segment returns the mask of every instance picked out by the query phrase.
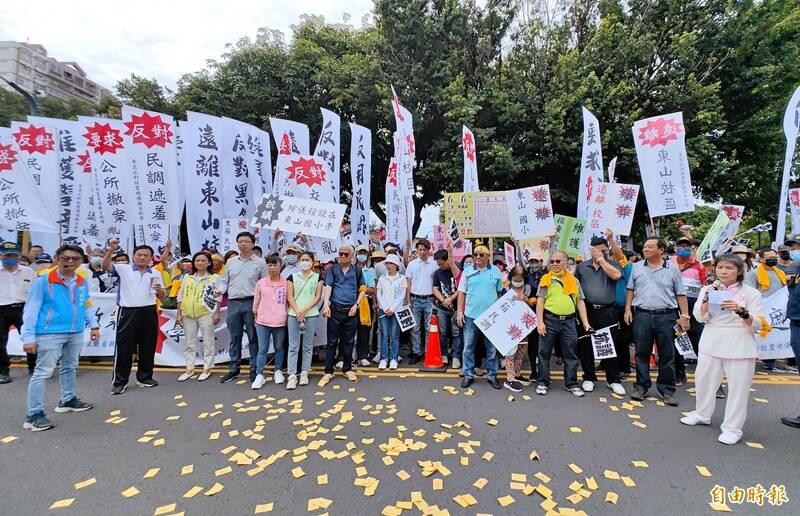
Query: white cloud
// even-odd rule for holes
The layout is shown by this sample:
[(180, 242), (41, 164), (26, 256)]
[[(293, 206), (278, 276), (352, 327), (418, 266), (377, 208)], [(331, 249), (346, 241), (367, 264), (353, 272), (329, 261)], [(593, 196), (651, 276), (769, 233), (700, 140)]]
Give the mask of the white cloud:
[(340, 22), (344, 13), (351, 15), (350, 23), (358, 27), (362, 17), (373, 9), (371, 0), (298, 0), (286, 1), (270, 0), (266, 2), (237, 0), (177, 2), (148, 0), (124, 3), (92, 0), (81, 2), (68, 2), (49, 0), (26, 2), (7, 0), (0, 8), (0, 40), (27, 41), (44, 45), (50, 56), (63, 61), (76, 61), (92, 79), (109, 88), (132, 73), (153, 78), (173, 89), (178, 78), (185, 73), (193, 72), (205, 67), (207, 59), (217, 59), (225, 50), (225, 45), (246, 36), (255, 38), (258, 28), (265, 27), (281, 30), (288, 38), (291, 34), (291, 26), (298, 23), (302, 14), (323, 15), (328, 22)]

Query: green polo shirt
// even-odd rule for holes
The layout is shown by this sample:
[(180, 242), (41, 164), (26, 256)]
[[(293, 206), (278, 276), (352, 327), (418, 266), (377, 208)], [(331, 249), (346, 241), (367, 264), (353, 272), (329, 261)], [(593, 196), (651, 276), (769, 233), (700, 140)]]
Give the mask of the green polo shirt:
[(576, 304), (578, 299), (584, 299), (584, 294), (580, 282), (576, 279), (578, 286), (578, 292), (577, 296), (570, 296), (563, 293), (563, 285), (558, 278), (553, 277), (549, 288), (540, 286), (537, 293), (537, 297), (544, 297), (544, 309), (557, 315), (573, 315), (576, 311)]

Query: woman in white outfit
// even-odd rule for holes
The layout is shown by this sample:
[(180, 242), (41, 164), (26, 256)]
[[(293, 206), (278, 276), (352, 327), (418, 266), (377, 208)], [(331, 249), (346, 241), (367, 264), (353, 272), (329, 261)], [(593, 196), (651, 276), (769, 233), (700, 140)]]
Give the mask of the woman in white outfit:
[[(705, 324), (699, 345), (699, 355), (695, 374), (696, 390), (696, 409), (680, 421), (688, 426), (709, 425), (715, 408), (716, 394), (724, 372), (728, 382), (728, 393), (724, 416), (718, 441), (724, 444), (734, 444), (741, 439), (743, 425), (746, 419), (749, 393), (752, 382), (757, 355), (757, 349), (754, 333), (765, 326), (761, 311), (762, 303), (760, 293), (755, 289), (742, 283), (745, 271), (745, 264), (741, 258), (733, 254), (725, 254), (717, 257), (715, 270), (718, 281), (701, 289), (693, 314), (698, 321)], [(726, 294), (711, 294), (726, 300), (712, 299), (720, 304), (710, 303), (709, 292), (720, 291)]]

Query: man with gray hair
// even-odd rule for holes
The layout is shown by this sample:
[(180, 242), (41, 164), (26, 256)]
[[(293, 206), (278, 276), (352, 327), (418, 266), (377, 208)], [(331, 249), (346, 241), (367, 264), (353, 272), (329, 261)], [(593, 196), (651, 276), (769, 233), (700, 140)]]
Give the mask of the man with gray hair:
[(342, 348), (342, 357), (344, 357), (343, 372), (346, 378), (351, 381), (357, 381), (357, 376), (352, 370), (352, 359), (354, 340), (358, 325), (358, 311), (359, 303), (366, 294), (366, 288), (363, 275), (360, 269), (352, 264), (355, 251), (351, 245), (342, 245), (339, 249), (339, 257), (338, 262), (330, 267), (325, 276), (323, 291), (323, 315), (327, 320), (327, 341), (326, 350), (325, 373), (319, 383), (320, 387), (324, 386), (333, 378), (335, 357), (338, 349)]

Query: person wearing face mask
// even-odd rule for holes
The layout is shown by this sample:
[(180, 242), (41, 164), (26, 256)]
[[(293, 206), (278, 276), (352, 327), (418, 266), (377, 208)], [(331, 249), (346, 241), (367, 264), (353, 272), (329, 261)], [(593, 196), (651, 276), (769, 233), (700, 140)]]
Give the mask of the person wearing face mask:
[[(520, 392), (524, 386), (530, 385), (530, 379), (521, 376), (521, 368), (525, 355), (529, 354), (528, 347), (529, 347), (528, 336), (518, 344), (514, 353), (503, 358), (503, 362), (506, 372), (506, 381), (504, 382), (503, 387), (514, 392)], [(527, 274), (523, 266), (519, 264), (509, 270), (508, 275), (509, 290), (514, 292), (517, 300), (525, 303), (529, 306), (533, 306), (536, 299), (533, 295), (533, 292), (527, 280)]]
[[(6, 350), (9, 329), (12, 325), (18, 329), (22, 327), (23, 310), (30, 290), (36, 275), (32, 269), (19, 263), (20, 250), (16, 242), (4, 242), (0, 247), (0, 255), (2, 255), (2, 268), (0, 268), (0, 384), (11, 383), (10, 370), (10, 361)], [(36, 363), (36, 353), (27, 353), (27, 362), (29, 374), (33, 373)]]
[(361, 270), (367, 290), (367, 296), (363, 298), (359, 306), (359, 326), (357, 332), (356, 352), (358, 364), (362, 367), (368, 367), (370, 364), (369, 358), (370, 348), (370, 338), (374, 318), (371, 310), (372, 300), (374, 299), (376, 288), (375, 269), (369, 265), (369, 249), (364, 245), (360, 245), (356, 247), (356, 267)]
[[(383, 276), (387, 274), (387, 270), (385, 262), (381, 263), (377, 263), (374, 268), (375, 268), (376, 282)], [(393, 254), (398, 255), (397, 251), (397, 247), (391, 242), (387, 242), (384, 247), (385, 253), (384, 257)], [(401, 275), (405, 274), (406, 268), (401, 259), (399, 271)]]
[(300, 254), (303, 251), (297, 243), (292, 243), (286, 248), (283, 260), (284, 264), (280, 274), (283, 278), (287, 278), (294, 273), (299, 271), (298, 263)]
[[(786, 275), (778, 266), (778, 255), (776, 251), (768, 247), (762, 247), (757, 250), (758, 257), (760, 262), (756, 268), (745, 274), (744, 284), (754, 288), (760, 293), (762, 298), (766, 298), (782, 289), (787, 283)], [(761, 361), (763, 368), (770, 371), (775, 369), (775, 359)]]
[(41, 253), (36, 256), (33, 263), (31, 267), (34, 271), (38, 273), (43, 270), (51, 268), (53, 265), (52, 257), (46, 253)]
[(298, 266), (300, 272), (292, 274), (287, 280), (287, 296), (289, 305), (288, 318), (288, 338), (289, 342), (288, 357), (288, 366), (289, 376), (287, 382), (287, 389), (291, 390), (296, 388), (298, 381), (296, 374), (298, 359), (300, 353), (302, 340), (302, 353), (299, 385), (303, 386), (309, 384), (308, 375), (311, 365), (314, 341), (314, 335), (318, 324), (319, 316), (318, 304), (321, 298), (323, 285), (321, 276), (312, 270), (314, 255), (310, 252), (305, 252), (300, 255)]
[(473, 255), (467, 253), (462, 259), (459, 265), (462, 272), (467, 272), (475, 267)]
[(102, 250), (94, 250), (90, 259), (89, 260), (89, 268), (92, 278), (97, 281), (99, 292), (105, 293), (110, 285), (109, 278), (109, 274), (102, 268), (103, 252)]
[[(697, 321), (692, 314), (695, 302), (697, 301), (700, 289), (707, 283), (707, 277), (705, 269), (692, 255), (692, 240), (685, 236), (677, 239), (674, 245), (675, 255), (671, 260), (681, 272), (685, 289), (689, 312), (691, 316), (689, 329), (687, 333), (696, 355), (702, 331), (702, 324)], [(681, 386), (686, 380), (686, 374), (685, 363), (682, 355), (676, 352), (675, 357), (676, 386)]]

